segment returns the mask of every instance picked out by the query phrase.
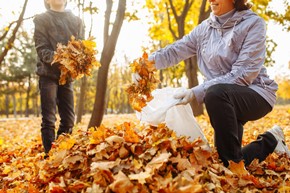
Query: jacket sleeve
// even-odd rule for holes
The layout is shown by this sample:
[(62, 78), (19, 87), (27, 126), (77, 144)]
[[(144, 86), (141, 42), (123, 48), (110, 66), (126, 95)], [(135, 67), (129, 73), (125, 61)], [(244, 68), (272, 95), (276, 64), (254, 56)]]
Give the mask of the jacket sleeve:
[(260, 17), (258, 20), (254, 21), (251, 27), (249, 28), (248, 33), (245, 39), (237, 59), (233, 65), (231, 71), (224, 75), (207, 81), (197, 86), (192, 88), (198, 102), (202, 104), (207, 89), (213, 85), (222, 83), (235, 84), (243, 86), (247, 86), (251, 85), (258, 75), (264, 63), (265, 59), (266, 45), (265, 46), (266, 36), (266, 28), (265, 23)]
[(149, 59), (155, 61), (155, 67), (158, 69), (163, 69), (174, 65), (179, 63), (179, 62), (189, 58), (197, 54), (197, 45), (199, 30), (200, 26), (195, 27), (190, 33), (179, 40), (151, 54)]
[(34, 26), (35, 24), (34, 33), (34, 38), (36, 51), (39, 58), (43, 63), (47, 64), (51, 64), (51, 63), (53, 60), (54, 51), (49, 42), (49, 40), (47, 30), (45, 26), (47, 22), (40, 16), (37, 15), (34, 19)]

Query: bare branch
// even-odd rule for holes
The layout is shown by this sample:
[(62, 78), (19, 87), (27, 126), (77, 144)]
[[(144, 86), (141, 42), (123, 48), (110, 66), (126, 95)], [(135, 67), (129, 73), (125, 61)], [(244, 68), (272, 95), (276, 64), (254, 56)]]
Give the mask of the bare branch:
[(12, 35), (9, 39), (5, 47), (4, 46), (4, 51), (1, 53), (0, 58), (0, 67), (2, 63), (9, 50), (10, 50), (13, 44), (15, 39), (16, 39), (16, 34), (18, 31), (18, 30), (22, 23), (24, 14), (25, 14), (26, 7), (28, 2), (28, 0), (25, 0), (23, 8), (18, 20), (17, 19), (17, 24), (13, 31)]
[(174, 16), (177, 22), (177, 18), (180, 16), (178, 16), (175, 8), (173, 4), (173, 1), (171, 0), (169, 0), (170, 6), (172, 10)]
[(187, 16), (188, 12), (192, 5), (194, 1), (195, 0), (186, 0), (181, 14), (179, 16), (177, 13), (175, 8), (173, 4), (173, 0), (169, 0), (170, 6), (170, 7), (172, 11), (178, 27), (178, 35), (176, 34), (172, 28), (169, 11), (168, 12), (169, 8), (166, 2), (167, 13), (169, 24), (169, 29), (171, 33), (175, 39), (175, 40), (179, 39), (184, 35), (185, 21), (185, 17)]
[[(168, 27), (171, 33), (175, 40), (179, 39), (178, 38), (173, 29), (172, 28), (170, 15), (169, 11), (170, 7), (169, 9), (167, 2), (166, 5), (166, 9), (168, 21)], [(172, 7), (171, 9), (173, 9)]]
[(17, 20), (13, 21), (6, 27), (8, 29), (6, 30), (5, 30), (4, 34), (0, 37), (0, 41), (4, 40), (4, 39), (7, 35), (13, 24), (17, 24), (18, 22), (22, 22), (29, 19), (33, 18), (36, 16), (32, 16), (25, 18), (21, 19), (21, 21)]
[(200, 8), (200, 13), (198, 21), (198, 23), (200, 23), (207, 18), (208, 18), (208, 17), (210, 13), (210, 9), (206, 10), (205, 11), (206, 7), (207, 0), (203, 0), (202, 3), (201, 7)]

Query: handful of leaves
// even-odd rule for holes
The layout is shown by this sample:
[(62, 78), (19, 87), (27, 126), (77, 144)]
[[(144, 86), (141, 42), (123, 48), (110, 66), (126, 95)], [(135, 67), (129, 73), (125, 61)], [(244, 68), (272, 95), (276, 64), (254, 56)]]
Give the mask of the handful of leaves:
[(98, 52), (95, 50), (96, 44), (93, 37), (91, 37), (86, 40), (76, 40), (73, 35), (67, 45), (63, 45), (60, 43), (57, 44), (57, 50), (56, 50), (52, 64), (59, 63), (59, 68), (61, 72), (59, 83), (60, 85), (64, 85), (69, 79), (78, 79), (86, 75), (90, 76), (93, 66), (98, 67), (102, 65), (96, 60), (95, 56)]
[(153, 90), (157, 88), (157, 83), (159, 83), (159, 81), (156, 77), (156, 69), (154, 65), (154, 62), (150, 61), (148, 61), (148, 55), (145, 51), (142, 56), (142, 57), (130, 64), (130, 67), (133, 73), (137, 73), (139, 74), (141, 78), (138, 83), (139, 84), (132, 83), (126, 90), (129, 96), (129, 102), (133, 109), (139, 112), (148, 104), (146, 103), (150, 101), (154, 98), (153, 97), (151, 93)]

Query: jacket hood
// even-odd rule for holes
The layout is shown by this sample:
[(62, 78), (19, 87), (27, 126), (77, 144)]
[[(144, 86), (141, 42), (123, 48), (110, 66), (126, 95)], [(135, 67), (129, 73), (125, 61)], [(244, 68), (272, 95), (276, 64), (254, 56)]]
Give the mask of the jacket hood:
[(216, 16), (212, 13), (210, 15), (209, 19), (207, 21), (210, 26), (214, 28), (221, 28), (226, 29), (224, 28), (229, 28), (233, 27), (239, 23), (243, 20), (245, 20), (254, 16), (257, 16), (257, 14), (250, 10), (245, 10), (241, 11), (235, 11), (234, 15), (230, 18), (223, 24), (221, 25), (217, 20)]

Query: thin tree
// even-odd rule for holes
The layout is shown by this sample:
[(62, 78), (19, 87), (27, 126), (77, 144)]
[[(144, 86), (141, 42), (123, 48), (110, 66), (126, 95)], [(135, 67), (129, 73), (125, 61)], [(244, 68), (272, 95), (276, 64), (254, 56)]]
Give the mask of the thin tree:
[[(84, 110), (85, 99), (87, 88), (87, 77), (85, 76), (81, 78), (80, 92), (79, 94), (77, 106), (77, 118), (76, 123), (80, 123), (82, 119), (82, 117)], [(84, 0), (83, 1), (82, 6), (84, 11), (88, 10), (88, 11), (90, 15), (90, 24), (88, 36), (90, 37), (92, 33), (93, 21), (93, 14), (97, 13), (98, 11), (99, 10), (95, 7), (93, 7), (92, 3), (90, 0), (89, 6), (86, 8), (83, 7), (84, 3)]]
[(98, 71), (95, 100), (92, 115), (88, 127), (97, 127), (101, 124), (103, 117), (105, 109), (105, 97), (107, 89), (107, 83), (109, 66), (114, 55), (116, 45), (119, 35), (125, 16), (126, 4), (126, 0), (119, 0), (118, 5), (116, 16), (110, 33), (109, 34), (110, 20), (112, 12), (113, 0), (106, 0), (107, 7), (105, 12), (104, 35), (104, 46), (102, 51), (100, 60), (101, 66)]

